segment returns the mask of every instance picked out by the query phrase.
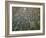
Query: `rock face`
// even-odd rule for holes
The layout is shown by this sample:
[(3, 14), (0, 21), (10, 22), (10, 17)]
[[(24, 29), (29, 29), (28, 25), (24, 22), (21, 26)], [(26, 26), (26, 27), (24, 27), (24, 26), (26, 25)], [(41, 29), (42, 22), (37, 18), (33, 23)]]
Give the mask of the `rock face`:
[(40, 30), (40, 8), (36, 8), (26, 7), (13, 7), (12, 10), (12, 15), (13, 13), (12, 18), (12, 31), (18, 31), (31, 30)]

